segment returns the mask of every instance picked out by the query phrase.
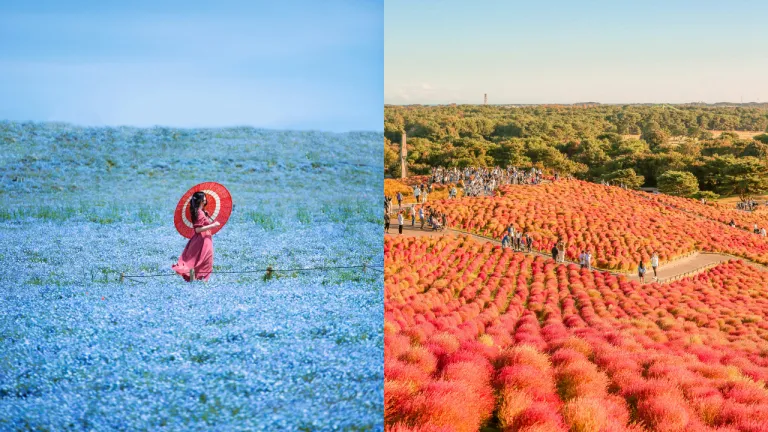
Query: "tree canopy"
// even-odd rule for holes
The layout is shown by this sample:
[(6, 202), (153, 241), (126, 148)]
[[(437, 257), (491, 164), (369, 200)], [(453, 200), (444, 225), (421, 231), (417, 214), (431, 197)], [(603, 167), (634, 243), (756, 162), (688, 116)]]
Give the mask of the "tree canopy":
[[(728, 194), (751, 194), (761, 186), (756, 177), (763, 175), (755, 161), (768, 158), (768, 132), (768, 112), (768, 105), (728, 106), (695, 104), (681, 105), (590, 105), (489, 106), (483, 105), (418, 106), (385, 106), (385, 171), (392, 176), (399, 174), (399, 148), (403, 130), (407, 133), (409, 173), (426, 175), (433, 166), (452, 167), (510, 165), (529, 167), (536, 164), (587, 180), (596, 181), (613, 178), (625, 178), (630, 185), (642, 180), (637, 186), (668, 187), (673, 174), (660, 178), (667, 172), (689, 173), (694, 176), (700, 190)], [(682, 193), (692, 189), (690, 177), (686, 176)], [(715, 173), (719, 168), (728, 168), (729, 175)], [(733, 162), (723, 162), (727, 156), (733, 156)]]
[(699, 191), (698, 181), (692, 173), (681, 171), (667, 171), (658, 177), (658, 188), (660, 192), (671, 195), (686, 197), (690, 197)]

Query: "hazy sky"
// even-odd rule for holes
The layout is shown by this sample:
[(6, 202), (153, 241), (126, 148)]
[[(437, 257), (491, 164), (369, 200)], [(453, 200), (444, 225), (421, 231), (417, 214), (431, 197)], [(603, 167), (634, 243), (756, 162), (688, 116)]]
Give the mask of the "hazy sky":
[(330, 131), (383, 130), (383, 0), (337, 1), (156, 1), (142, 0), (129, 2), (69, 1), (1, 2), (0, 7), (0, 119), (68, 122), (86, 125), (162, 125), (183, 127), (243, 125), (271, 128), (313, 129)]
[(538, 1), (385, 0), (385, 104), (482, 103), (485, 92), (489, 103), (569, 103), (591, 101), (606, 103), (641, 102), (684, 102), (755, 101), (768, 102), (768, 2), (763, 0), (743, 1)]

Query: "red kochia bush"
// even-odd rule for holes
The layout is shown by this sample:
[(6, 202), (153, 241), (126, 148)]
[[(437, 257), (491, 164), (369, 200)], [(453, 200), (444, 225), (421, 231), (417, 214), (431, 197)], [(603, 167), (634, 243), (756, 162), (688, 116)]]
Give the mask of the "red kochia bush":
[(385, 432), (454, 432), (457, 430), (452, 427), (446, 426), (438, 426), (430, 424), (421, 425), (415, 426), (410, 426), (402, 423), (398, 423), (390, 427), (385, 428)]
[(664, 394), (657, 396), (651, 396), (643, 400), (638, 403), (638, 416), (656, 431), (661, 432), (684, 432), (691, 418), (691, 415), (684, 400), (671, 394)]
[(398, 381), (410, 381), (420, 386), (425, 384), (429, 379), (429, 374), (427, 373), (417, 365), (407, 363), (394, 359), (385, 359), (384, 370), (385, 379), (397, 380)]
[(555, 391), (555, 387), (551, 377), (544, 372), (532, 366), (521, 364), (503, 367), (500, 371), (496, 380), (498, 388), (511, 388), (523, 391), (530, 395), (533, 399), (554, 402), (558, 401)]
[(384, 384), (384, 400), (385, 406), (384, 415), (385, 423), (390, 424), (400, 421), (408, 415), (409, 404), (416, 391), (416, 387), (413, 383), (401, 381), (397, 381), (385, 379)]
[(384, 353), (385, 357), (390, 358), (396, 358), (405, 353), (410, 347), (410, 339), (406, 336), (398, 334), (386, 334), (384, 337)]
[(562, 416), (548, 404), (543, 402), (534, 402), (519, 415), (516, 423), (508, 430), (512, 431), (517, 430), (542, 431), (565, 432), (569, 430), (564, 423)]
[(565, 422), (570, 428), (570, 432), (589, 432), (600, 431), (607, 424), (608, 414), (602, 400), (594, 398), (575, 398), (565, 404), (562, 411)]
[(415, 365), (424, 371), (425, 373), (430, 374), (434, 372), (437, 366), (437, 359), (430, 351), (423, 347), (417, 346), (412, 346), (411, 348), (400, 356), (400, 359), (408, 363)]
[(493, 395), (479, 394), (474, 391), (462, 381), (451, 381), (441, 380), (430, 383), (422, 393), (413, 399), (411, 412), (413, 423), (418, 424), (429, 424), (439, 426), (450, 426), (457, 432), (477, 432), (481, 425), (491, 417), (495, 403)]
[(608, 380), (604, 373), (598, 371), (594, 364), (584, 361), (568, 363), (557, 368), (556, 375), (561, 398), (566, 401), (578, 397), (601, 397), (607, 393)]

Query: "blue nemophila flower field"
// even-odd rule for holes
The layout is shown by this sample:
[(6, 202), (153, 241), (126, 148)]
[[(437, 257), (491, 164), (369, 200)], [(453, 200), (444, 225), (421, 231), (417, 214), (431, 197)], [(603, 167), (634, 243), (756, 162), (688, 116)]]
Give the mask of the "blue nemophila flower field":
[[(265, 280), (263, 272), (213, 275), (209, 283), (186, 283), (170, 269), (187, 242), (173, 227), (173, 210), (187, 188), (204, 181), (219, 181), (231, 191), (236, 208), (224, 229), (214, 237), (214, 272), (272, 268), (281, 269), (367, 264), (381, 266), (383, 258), (380, 216), (382, 159), (379, 133), (337, 134), (269, 131), (241, 128), (206, 130), (111, 128), (82, 128), (58, 124), (25, 124), (2, 122), (0, 126), (0, 266), (0, 430), (383, 430), (383, 276), (378, 270), (287, 271)], [(120, 275), (167, 273), (171, 276), (120, 281)]]

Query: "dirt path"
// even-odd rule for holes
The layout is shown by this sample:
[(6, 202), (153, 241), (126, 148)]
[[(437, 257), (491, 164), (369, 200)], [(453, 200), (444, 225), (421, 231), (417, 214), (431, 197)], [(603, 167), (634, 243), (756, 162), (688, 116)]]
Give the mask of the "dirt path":
[[(698, 252), (662, 265), (657, 268), (658, 283), (667, 283), (705, 271), (720, 263), (733, 259), (739, 259), (764, 271), (768, 271), (766, 267), (739, 257), (719, 253)], [(499, 240), (450, 228), (440, 231), (433, 231), (426, 226), (422, 231), (419, 223), (412, 227), (408, 218), (405, 223), (402, 236), (427, 237), (448, 236), (456, 238), (460, 236), (465, 235), (481, 243), (492, 243), (496, 245), (502, 245)], [(399, 236), (398, 231), (397, 218), (392, 220), (389, 233), (385, 233), (385, 236)], [(609, 270), (611, 274), (626, 276), (630, 280), (640, 281), (637, 273), (621, 273)], [(654, 282), (653, 271), (649, 266), (645, 278), (645, 283)], [(532, 252), (529, 254), (551, 257), (548, 253)]]

